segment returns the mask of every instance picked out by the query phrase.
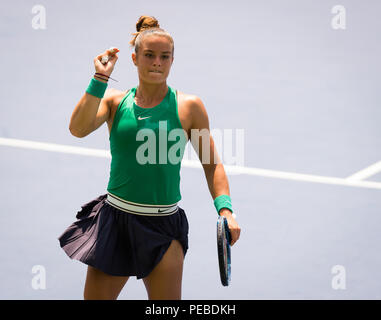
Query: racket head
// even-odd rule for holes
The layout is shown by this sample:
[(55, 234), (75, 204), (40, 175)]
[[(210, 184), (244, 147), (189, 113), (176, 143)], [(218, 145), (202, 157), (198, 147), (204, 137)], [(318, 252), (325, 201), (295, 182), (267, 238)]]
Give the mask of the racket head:
[(228, 225), (227, 219), (223, 216), (219, 216), (217, 222), (217, 243), (219, 266), (221, 282), (223, 286), (228, 286), (230, 282), (231, 278), (231, 247), (230, 249), (231, 238), (230, 231)]

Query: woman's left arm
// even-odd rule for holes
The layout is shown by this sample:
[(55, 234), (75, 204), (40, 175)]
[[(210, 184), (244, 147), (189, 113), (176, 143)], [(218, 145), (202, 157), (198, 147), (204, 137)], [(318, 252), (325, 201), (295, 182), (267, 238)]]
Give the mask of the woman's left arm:
[[(191, 106), (191, 113), (192, 117), (191, 126), (191, 135), (190, 140), (195, 151), (197, 153), (204, 170), (209, 190), (214, 201), (214, 199), (221, 195), (226, 195), (230, 196), (229, 185), (223, 164), (218, 155), (212, 136), (210, 135), (209, 120), (206, 109), (200, 98), (196, 96), (192, 96), (190, 100)], [(232, 238), (232, 246), (239, 238), (241, 229), (232, 215), (232, 212), (226, 208), (222, 208), (219, 212), (220, 216), (225, 216), (227, 219)]]

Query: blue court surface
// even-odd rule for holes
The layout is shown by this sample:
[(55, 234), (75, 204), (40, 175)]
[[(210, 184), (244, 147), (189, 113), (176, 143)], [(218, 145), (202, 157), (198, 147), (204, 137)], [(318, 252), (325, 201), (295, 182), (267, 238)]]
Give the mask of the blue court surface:
[[(132, 63), (130, 41), (140, 15), (154, 15), (162, 27), (172, 34), (175, 44), (175, 58), (167, 83), (178, 90), (200, 97), (208, 112), (211, 129), (228, 140), (232, 132), (232, 152), (240, 161), (230, 161), (227, 147), (218, 149), (228, 175), (233, 207), (242, 230), (240, 240), (232, 247), (232, 279), (230, 287), (223, 287), (219, 280), (216, 239), (216, 212), (201, 165), (189, 143), (181, 171), (181, 205), (189, 219), (189, 247), (184, 266), (182, 299), (381, 299), (381, 116), (380, 63), (381, 3), (376, 1), (281, 0), (251, 1), (147, 1), (130, 3), (122, 0), (98, 1), (7, 1), (0, 2), (0, 59), (2, 75), (0, 117), (0, 178), (1, 203), (0, 226), (0, 299), (82, 299), (86, 273), (86, 265), (69, 259), (60, 247), (57, 238), (73, 220), (81, 205), (106, 192), (110, 166), (107, 124), (83, 139), (72, 136), (68, 128), (73, 109), (85, 91), (94, 72), (93, 58), (111, 46), (120, 48), (119, 58), (112, 76), (120, 82), (110, 81), (108, 85), (124, 91), (138, 84), (137, 69)], [(143, 283), (131, 276), (118, 299), (148, 299)]]

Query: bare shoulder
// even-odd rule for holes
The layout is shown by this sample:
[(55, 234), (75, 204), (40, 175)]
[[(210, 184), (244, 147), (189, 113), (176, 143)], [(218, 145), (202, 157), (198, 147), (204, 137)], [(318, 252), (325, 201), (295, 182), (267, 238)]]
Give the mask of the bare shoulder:
[(188, 94), (180, 91), (178, 91), (178, 97), (179, 111), (182, 111), (188, 117), (191, 119), (191, 123), (189, 124), (189, 128), (192, 129), (208, 128), (209, 126), (208, 114), (207, 113), (206, 108), (201, 98), (196, 95), (192, 94)]
[(183, 93), (185, 92), (178, 91), (178, 100), (179, 108), (183, 109), (184, 111), (188, 113), (192, 113), (192, 115), (200, 115), (200, 113), (202, 113), (206, 114), (206, 109), (204, 104), (200, 97), (196, 96), (198, 95)]
[(178, 94), (178, 100), (179, 102), (187, 104), (189, 107), (189, 105), (200, 104), (200, 102), (202, 103), (201, 99), (197, 96), (193, 94), (184, 93), (184, 92), (177, 90)]
[(104, 98), (105, 99), (106, 99), (109, 105), (109, 106), (114, 107), (115, 105), (115, 103), (117, 107), (123, 97), (126, 93), (126, 91), (122, 91), (118, 89), (112, 88), (108, 88), (105, 93)]

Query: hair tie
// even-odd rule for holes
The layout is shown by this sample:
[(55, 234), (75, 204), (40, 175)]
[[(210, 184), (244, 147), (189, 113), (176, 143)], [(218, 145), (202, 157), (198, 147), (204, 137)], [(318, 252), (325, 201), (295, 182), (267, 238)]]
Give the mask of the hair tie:
[(109, 76), (99, 73), (95, 73), (95, 75), (98, 75), (106, 77), (108, 79), (110, 79), (114, 81), (118, 82), (118, 80), (114, 79)]

